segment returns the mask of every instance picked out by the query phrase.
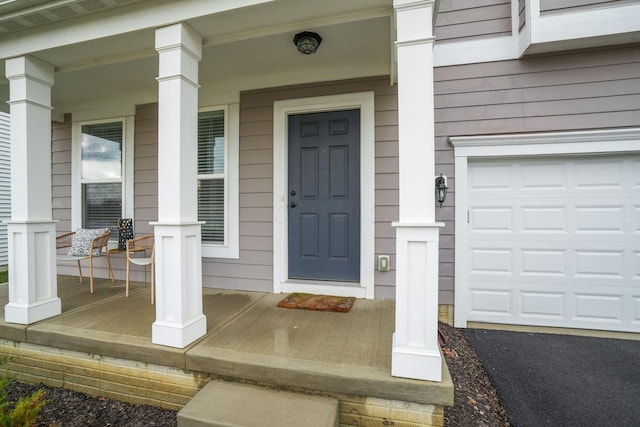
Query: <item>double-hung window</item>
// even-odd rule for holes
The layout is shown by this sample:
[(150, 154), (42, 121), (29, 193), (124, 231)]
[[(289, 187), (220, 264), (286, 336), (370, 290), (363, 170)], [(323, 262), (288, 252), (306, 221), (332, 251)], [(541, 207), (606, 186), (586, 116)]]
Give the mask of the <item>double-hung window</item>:
[(202, 109), (198, 116), (198, 220), (203, 221), (202, 232), (203, 256), (208, 257), (215, 257), (238, 258), (238, 198), (237, 175), (238, 165), (237, 116), (237, 104), (229, 106)]
[(202, 243), (207, 244), (225, 244), (225, 190), (226, 186), (225, 135), (225, 110), (200, 111), (198, 119), (198, 220), (206, 222), (202, 225)]
[(117, 223), (119, 218), (132, 215), (132, 199), (130, 177), (131, 173), (127, 167), (127, 158), (131, 150), (133, 134), (131, 129), (127, 129), (127, 124), (132, 120), (118, 119), (76, 123), (74, 127), (74, 143), (73, 147), (74, 169), (73, 188), (74, 199), (72, 213), (73, 228), (111, 228), (113, 240), (118, 236)]

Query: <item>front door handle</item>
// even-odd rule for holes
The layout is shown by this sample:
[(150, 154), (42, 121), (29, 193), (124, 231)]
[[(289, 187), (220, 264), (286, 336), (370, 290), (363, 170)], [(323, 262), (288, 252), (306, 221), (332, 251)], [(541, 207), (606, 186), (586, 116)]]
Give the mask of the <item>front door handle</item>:
[(292, 208), (294, 208), (298, 205), (293, 201), (291, 201), (289, 206)]

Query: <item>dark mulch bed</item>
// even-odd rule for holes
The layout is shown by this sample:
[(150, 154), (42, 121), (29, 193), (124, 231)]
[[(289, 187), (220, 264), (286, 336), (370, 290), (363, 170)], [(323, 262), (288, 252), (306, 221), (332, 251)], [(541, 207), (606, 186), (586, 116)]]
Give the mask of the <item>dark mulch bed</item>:
[[(39, 388), (45, 388), (47, 404), (42, 410), (38, 419), (38, 427), (107, 427), (142, 427), (153, 426), (172, 427), (177, 426), (175, 411), (144, 405), (135, 405), (101, 397), (94, 397), (64, 389), (22, 383), (15, 381), (7, 388), (10, 402), (33, 392)], [(498, 400), (495, 390), (488, 378), (474, 350), (458, 330), (441, 323), (440, 328), (448, 342), (442, 349), (455, 386), (455, 402), (453, 407), (445, 409), (445, 427), (509, 427), (506, 412)]]
[(39, 414), (37, 427), (117, 427), (143, 427), (152, 426), (173, 427), (177, 426), (176, 411), (145, 405), (135, 405), (111, 399), (100, 397), (95, 397), (61, 388), (46, 387), (41, 384), (35, 385), (14, 381), (7, 388), (9, 395), (8, 401), (16, 401), (19, 397), (28, 395), (40, 388), (46, 389), (45, 399), (47, 403)]
[(474, 350), (463, 336), (459, 330), (444, 324), (440, 324), (440, 329), (447, 340), (447, 345), (442, 347), (448, 367), (454, 383), (454, 406), (445, 409), (445, 426), (454, 427), (491, 427), (495, 426), (506, 427), (510, 425), (505, 411), (497, 397), (495, 389), (491, 383)]

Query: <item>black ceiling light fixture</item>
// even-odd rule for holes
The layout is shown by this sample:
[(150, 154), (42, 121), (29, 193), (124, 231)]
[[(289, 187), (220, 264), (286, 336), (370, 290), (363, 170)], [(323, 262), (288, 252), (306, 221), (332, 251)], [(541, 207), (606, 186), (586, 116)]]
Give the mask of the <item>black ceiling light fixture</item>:
[(307, 54), (312, 54), (316, 52), (322, 40), (322, 38), (318, 34), (314, 32), (305, 31), (295, 35), (293, 41), (297, 48), (300, 53)]

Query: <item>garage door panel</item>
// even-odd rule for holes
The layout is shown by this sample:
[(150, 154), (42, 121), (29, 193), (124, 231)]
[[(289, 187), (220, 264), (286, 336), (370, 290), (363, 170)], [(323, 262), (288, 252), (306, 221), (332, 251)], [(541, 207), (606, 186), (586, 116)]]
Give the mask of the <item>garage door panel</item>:
[(560, 292), (541, 292), (521, 291), (520, 312), (521, 316), (532, 318), (539, 318), (543, 317), (549, 319), (563, 320), (566, 311), (565, 304), (565, 294)]
[(576, 262), (576, 269), (575, 276), (580, 278), (598, 278), (623, 279), (624, 266), (623, 259), (623, 251), (619, 250), (575, 250)]
[(606, 233), (623, 234), (625, 223), (625, 207), (621, 204), (612, 206), (575, 206), (575, 214), (576, 233)]
[(527, 275), (551, 277), (566, 277), (567, 267), (568, 262), (567, 257), (567, 251), (561, 250), (535, 249), (528, 248), (520, 250), (522, 262), (521, 275)]
[(521, 290), (510, 287), (508, 283), (492, 282), (488, 288), (474, 289), (470, 294), (469, 321), (491, 322), (562, 327), (575, 327), (591, 329), (610, 329), (631, 332), (635, 332), (640, 324), (640, 295), (629, 296), (629, 289), (622, 287), (611, 287), (606, 293), (597, 288), (578, 286), (569, 286), (561, 288), (554, 286), (540, 286), (540, 290)]
[(504, 319), (512, 316), (512, 298), (513, 290), (507, 289), (500, 289), (497, 287), (494, 289), (474, 289), (470, 294), (470, 310), (472, 317), (484, 318), (486, 316), (497, 316)]
[(475, 248), (470, 251), (470, 258), (471, 274), (487, 274), (512, 276), (514, 268), (513, 261), (512, 249), (508, 248)]
[(501, 241), (483, 242), (483, 247), (470, 247), (468, 252), (469, 266), (468, 274), (470, 279), (478, 277), (500, 280), (505, 277), (532, 283), (538, 281), (568, 278), (579, 283), (585, 284), (611, 282), (618, 285), (622, 282), (640, 287), (640, 256), (637, 251), (623, 248), (632, 244), (612, 242), (600, 243), (601, 249), (591, 249), (592, 244), (585, 248), (579, 246), (581, 242), (572, 242), (579, 248), (549, 249), (549, 239), (535, 242), (523, 242), (514, 240), (510, 242)]
[(570, 162), (574, 171), (575, 183), (575, 189), (580, 190), (592, 191), (595, 190), (623, 190), (625, 181), (625, 174), (624, 159), (617, 157), (602, 159), (589, 159), (585, 158)]
[(640, 156), (629, 154), (597, 158), (585, 156), (560, 158), (521, 159), (470, 161), (468, 165), (469, 186), (466, 261), (469, 320), (615, 330), (640, 332), (640, 189)]
[(536, 193), (554, 191), (566, 191), (567, 187), (567, 182), (566, 178), (567, 172), (566, 164), (561, 161), (539, 161), (541, 162), (522, 163), (518, 162), (516, 166), (516, 176), (511, 176), (511, 182), (517, 184), (520, 180), (521, 189), (528, 192)]
[(469, 189), (470, 193), (503, 192), (507, 192), (511, 191), (509, 181), (505, 181), (503, 177), (511, 175), (511, 170), (512, 166), (508, 164), (495, 164), (482, 164), (470, 171), (470, 181), (472, 184)]
[(512, 221), (512, 214), (513, 208), (509, 207), (485, 207), (481, 208), (473, 209), (473, 231), (511, 233), (513, 228)]
[(562, 206), (527, 206), (521, 208), (520, 215), (522, 219), (521, 228), (521, 232), (548, 233), (567, 233), (567, 208)]
[(625, 206), (623, 201), (618, 200), (597, 204), (579, 204), (580, 200), (574, 205), (570, 199), (565, 206), (547, 202), (546, 205), (536, 200), (532, 201), (512, 200), (507, 198), (502, 200), (503, 207), (496, 203), (492, 206), (476, 206), (470, 209), (469, 214), (470, 233), (477, 232), (488, 232), (492, 231), (504, 233), (524, 232), (557, 234), (570, 232), (579, 233), (620, 234), (636, 232), (640, 235), (640, 207)]
[(588, 293), (576, 293), (574, 297), (575, 310), (574, 308), (575, 315), (574, 319), (578, 321), (597, 322), (603, 321), (613, 323), (622, 323), (622, 316), (624, 305), (624, 299), (623, 295)]

